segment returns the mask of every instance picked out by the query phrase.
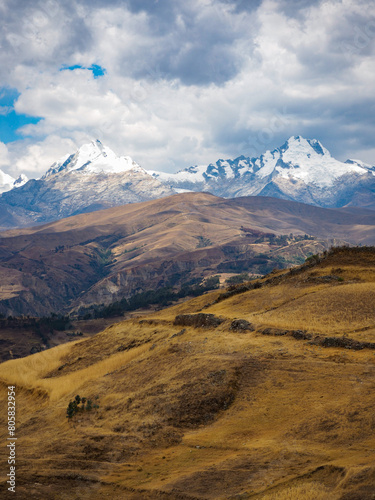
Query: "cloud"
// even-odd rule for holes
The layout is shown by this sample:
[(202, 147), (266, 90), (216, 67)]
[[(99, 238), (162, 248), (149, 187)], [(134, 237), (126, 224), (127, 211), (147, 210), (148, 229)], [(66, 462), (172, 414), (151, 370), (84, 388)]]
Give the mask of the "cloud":
[(0, 142), (0, 167), (1, 169), (5, 167), (8, 169), (10, 165), (10, 159), (9, 152), (7, 147), (5, 143)]
[[(43, 118), (40, 122), (23, 126), (21, 130), (25, 137), (8, 146), (14, 169), (26, 168), (29, 175), (39, 175), (60, 156), (71, 152), (85, 141), (98, 138), (120, 154), (129, 154), (146, 168), (172, 171), (193, 164), (199, 164), (244, 154), (257, 155), (280, 145), (292, 134), (319, 138), (340, 160), (358, 153), (365, 162), (373, 163), (375, 60), (375, 4), (369, 0), (284, 1), (202, 0), (126, 0), (95, 0), (30, 2), (6, 0), (0, 4), (1, 26), (0, 76), (4, 84), (18, 90), (15, 106), (16, 113)], [(105, 69), (98, 79), (95, 68)], [(64, 66), (71, 71), (59, 71)]]
[[(77, 149), (78, 145), (74, 139), (66, 138), (62, 138), (59, 136), (51, 135), (43, 141), (33, 141), (27, 140), (22, 143), (18, 142), (12, 143), (7, 145), (8, 157), (8, 165), (11, 165), (11, 171), (9, 167), (3, 169), (15, 177), (24, 172), (29, 178), (42, 176), (51, 165), (58, 159), (63, 156), (68, 152), (73, 152)], [(2, 154), (0, 142), (0, 158)]]

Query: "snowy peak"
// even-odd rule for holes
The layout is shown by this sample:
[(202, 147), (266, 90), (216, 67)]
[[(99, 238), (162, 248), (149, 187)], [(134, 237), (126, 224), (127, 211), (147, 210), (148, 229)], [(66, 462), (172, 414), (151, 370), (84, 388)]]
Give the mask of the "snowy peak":
[(20, 187), (25, 184), (28, 180), (29, 179), (25, 176), (27, 175), (22, 174), (16, 179), (0, 170), (0, 193), (3, 193), (11, 190), (11, 189)]
[(316, 139), (306, 139), (300, 136), (293, 136), (279, 148), (272, 151), (268, 151), (259, 158), (251, 160), (255, 167), (253, 171), (259, 179), (283, 179), (298, 182), (302, 182), (307, 185), (313, 185), (322, 188), (332, 186), (340, 178), (347, 175), (363, 175), (369, 172), (367, 168), (357, 162), (345, 163), (341, 162), (332, 157), (329, 151)]
[(283, 153), (288, 151), (293, 154), (303, 154), (307, 155), (316, 154), (322, 156), (331, 156), (329, 152), (318, 140), (314, 139), (306, 139), (301, 136), (292, 136), (287, 140), (285, 144), (276, 150), (274, 151), (279, 151)]
[(141, 167), (128, 156), (119, 157), (109, 148), (103, 145), (98, 139), (88, 144), (83, 145), (73, 154), (64, 156), (60, 160), (53, 164), (43, 177), (45, 179), (53, 175), (60, 173), (66, 173), (74, 171), (78, 171), (87, 174), (112, 173), (121, 173), (134, 169), (139, 172), (145, 172)]
[(349, 159), (345, 161), (345, 164), (354, 165), (356, 165), (374, 174), (375, 176), (375, 167), (363, 162), (360, 160)]
[(13, 186), (13, 188), (18, 188), (22, 186), (27, 183), (29, 179), (28, 178), (25, 174), (20, 174), (18, 178), (14, 181)]
[(358, 201), (360, 197), (365, 200), (364, 191), (368, 193), (366, 199), (370, 199), (371, 186), (375, 183), (375, 168), (357, 160), (337, 161), (317, 139), (307, 139), (301, 136), (291, 136), (281, 147), (267, 151), (260, 156), (252, 158), (241, 156), (233, 160), (219, 160), (206, 166), (189, 167), (174, 174), (149, 172), (153, 176), (176, 190), (206, 191), (223, 197), (254, 196), (258, 195), (279, 197), (322, 206), (342, 206), (358, 198), (355, 202), (360, 205), (363, 201)]
[(22, 225), (28, 225), (38, 223), (45, 223), (78, 214), (91, 212), (129, 203), (137, 203), (175, 194), (175, 191), (155, 179), (129, 157), (125, 156), (119, 157), (109, 148), (105, 146), (99, 141), (93, 141), (79, 148), (75, 153), (68, 155), (55, 162), (43, 177), (22, 185), (27, 179), (22, 176), (16, 181), (19, 189), (10, 189), (2, 194), (0, 201), (1, 205), (0, 212), (7, 212), (16, 216), (22, 215)]

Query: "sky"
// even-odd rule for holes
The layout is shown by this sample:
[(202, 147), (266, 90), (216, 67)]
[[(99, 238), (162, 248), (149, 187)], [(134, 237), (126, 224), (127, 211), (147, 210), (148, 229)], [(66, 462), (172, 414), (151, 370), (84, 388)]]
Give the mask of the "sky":
[(93, 0), (0, 0), (0, 169), (14, 177), (23, 172), (30, 177), (39, 177), (58, 159), (96, 138), (120, 155), (128, 155), (146, 169), (174, 172), (191, 165), (206, 165), (219, 159), (259, 155), (280, 146), (293, 134), (318, 139), (338, 159), (354, 158), (375, 165), (375, 2), (371, 0)]

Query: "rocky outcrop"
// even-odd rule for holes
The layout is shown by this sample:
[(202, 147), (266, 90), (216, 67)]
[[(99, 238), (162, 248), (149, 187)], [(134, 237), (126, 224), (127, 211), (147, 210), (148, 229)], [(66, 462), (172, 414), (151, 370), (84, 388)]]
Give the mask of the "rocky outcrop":
[(176, 316), (173, 324), (179, 326), (192, 326), (196, 328), (204, 327), (205, 328), (215, 328), (219, 326), (225, 320), (214, 315), (215, 314), (209, 314), (199, 313), (197, 314), (181, 314)]

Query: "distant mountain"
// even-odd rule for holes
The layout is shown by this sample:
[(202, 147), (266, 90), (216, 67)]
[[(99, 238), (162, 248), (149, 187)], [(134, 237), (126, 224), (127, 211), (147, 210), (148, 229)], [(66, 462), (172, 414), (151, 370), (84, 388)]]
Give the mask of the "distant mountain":
[(10, 189), (18, 188), (25, 184), (28, 180), (26, 176), (22, 174), (16, 179), (0, 170), (0, 193), (2, 193), (12, 190)]
[(0, 241), (0, 313), (7, 315), (39, 315), (76, 310), (81, 306), (88, 307), (94, 304), (107, 304), (154, 290), (173, 288), (178, 290), (192, 280), (198, 283), (219, 273), (223, 281), (227, 275), (242, 273), (264, 274), (276, 267), (283, 267), (301, 262), (309, 255), (318, 253), (330, 247), (344, 242), (353, 243), (375, 244), (375, 211), (360, 209), (326, 209), (275, 198), (255, 197), (224, 199), (205, 193), (185, 193), (137, 204), (129, 204), (89, 214), (82, 214), (38, 227), (1, 232)]
[(117, 157), (114, 152), (97, 140), (83, 146), (75, 153), (64, 157), (52, 165), (43, 177), (37, 180), (33, 179), (17, 189), (13, 189), (2, 194), (0, 201), (0, 227), (5, 228), (32, 225), (36, 223), (43, 223), (82, 213), (90, 212), (109, 207), (159, 198), (174, 193), (172, 189), (154, 178), (128, 156), (122, 157)]
[(239, 157), (233, 160), (218, 160), (214, 165), (190, 167), (173, 174), (145, 170), (128, 156), (119, 157), (110, 149), (97, 140), (83, 146), (74, 153), (65, 156), (53, 164), (41, 178), (28, 181), (22, 176), (16, 181), (6, 174), (0, 172), (0, 187), (4, 192), (0, 196), (0, 230), (49, 222), (73, 215), (90, 212), (115, 206), (161, 198), (169, 195), (188, 191), (209, 193), (226, 198), (234, 198), (246, 196), (267, 196), (295, 201), (327, 208), (348, 207), (362, 207), (375, 210), (375, 167), (356, 160), (339, 161), (332, 157), (328, 150), (317, 140), (311, 140), (298, 136), (289, 139), (284, 145), (257, 158)]
[(257, 158), (241, 156), (233, 160), (218, 160), (214, 165), (190, 167), (173, 174), (150, 171), (154, 178), (177, 190), (203, 191), (228, 198), (243, 196), (271, 196), (326, 207), (360, 206), (375, 209), (375, 167), (356, 160), (348, 160), (344, 163), (334, 159), (326, 148), (316, 139), (311, 140), (293, 136), (279, 148), (269, 151)]

